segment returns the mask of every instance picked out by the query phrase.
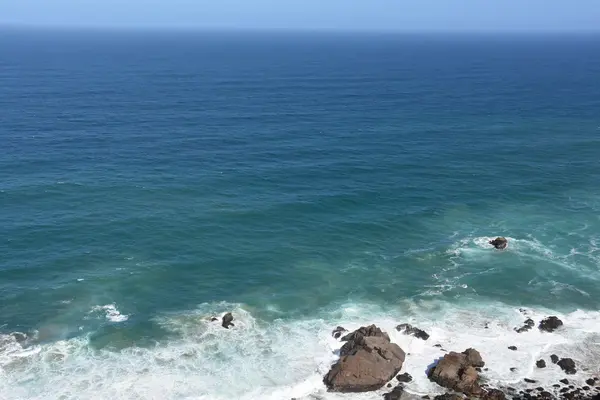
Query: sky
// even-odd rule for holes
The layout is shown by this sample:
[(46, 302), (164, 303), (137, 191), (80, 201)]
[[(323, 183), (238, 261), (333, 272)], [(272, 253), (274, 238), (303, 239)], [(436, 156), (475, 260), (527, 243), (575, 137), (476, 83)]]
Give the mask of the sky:
[(600, 0), (0, 0), (0, 25), (108, 28), (211, 29), (233, 29), (237, 30), (258, 29), (369, 31), (524, 31), (536, 32), (600, 31)]

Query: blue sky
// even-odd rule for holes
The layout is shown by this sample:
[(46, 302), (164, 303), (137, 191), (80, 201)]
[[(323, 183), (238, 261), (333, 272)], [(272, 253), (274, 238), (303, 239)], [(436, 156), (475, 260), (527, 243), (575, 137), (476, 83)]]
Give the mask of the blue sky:
[(0, 24), (72, 27), (104, 27), (125, 28), (272, 29), (350, 30), (451, 31), (579, 31), (600, 30), (600, 0), (248, 0), (0, 0)]

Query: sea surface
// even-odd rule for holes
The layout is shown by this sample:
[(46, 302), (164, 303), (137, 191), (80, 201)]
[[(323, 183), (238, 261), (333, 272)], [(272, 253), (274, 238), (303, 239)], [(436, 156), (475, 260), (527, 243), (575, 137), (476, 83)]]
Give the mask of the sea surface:
[[(183, 32), (99, 32), (1, 30), (0, 39), (0, 399), (137, 399), (242, 400), (381, 399), (381, 392), (339, 395), (327, 393), (322, 381), (340, 345), (330, 334), (338, 324), (350, 329), (372, 322), (388, 331), (408, 354), (404, 369), (415, 378), (406, 391), (418, 395), (442, 391), (425, 378), (425, 368), (443, 353), (434, 344), (460, 351), (473, 346), (483, 354), (491, 383), (519, 385), (525, 376), (543, 381), (560, 375), (557, 368), (538, 373), (534, 361), (551, 353), (570, 354), (582, 368), (575, 380), (599, 371), (600, 331), (600, 36), (433, 35)], [(553, 334), (514, 332), (528, 314), (535, 319), (558, 314), (566, 327)], [(431, 333), (428, 342), (402, 335), (393, 327), (407, 321)], [(236, 326), (227, 331), (209, 319), (231, 310)], [(509, 249), (498, 252), (486, 243), (498, 234), (509, 238)]]

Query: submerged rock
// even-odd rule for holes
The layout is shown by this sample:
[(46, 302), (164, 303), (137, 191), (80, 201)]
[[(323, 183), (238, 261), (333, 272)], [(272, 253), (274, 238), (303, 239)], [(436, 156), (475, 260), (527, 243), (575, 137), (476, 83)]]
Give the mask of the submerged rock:
[(496, 248), (502, 250), (502, 249), (506, 249), (508, 245), (508, 242), (506, 238), (502, 237), (497, 237), (497, 238), (488, 242), (490, 244)]
[(404, 374), (397, 375), (396, 378), (399, 382), (406, 383), (411, 382), (413, 378), (412, 377), (411, 375), (407, 373), (402, 373)]
[(563, 323), (560, 319), (555, 316), (550, 316), (540, 322), (539, 327), (540, 330), (548, 332), (552, 332), (559, 328), (559, 327), (563, 325)]
[(570, 358), (563, 358), (558, 362), (558, 366), (567, 374), (574, 374), (577, 372), (575, 362)]
[(478, 383), (479, 377), (474, 365), (471, 364), (467, 355), (463, 353), (450, 352), (441, 359), (438, 364), (428, 371), (428, 376), (430, 380), (441, 386), (470, 395), (478, 395), (482, 393), (482, 390)]
[(222, 326), (227, 329), (234, 326), (234, 325), (232, 322), (234, 319), (231, 313), (226, 313), (222, 318)]
[(332, 336), (336, 339), (340, 338), (343, 333), (348, 331), (346, 329), (340, 326), (339, 326), (332, 331)]
[(403, 323), (405, 324), (401, 324), (396, 327), (397, 331), (401, 331), (406, 335), (411, 335), (423, 340), (428, 340), (430, 336), (429, 334), (422, 330), (409, 324)]
[(518, 350), (517, 349), (517, 347), (515, 346), (509, 346), (508, 349), (514, 351)]
[(550, 357), (553, 364), (557, 364), (559, 360), (559, 358), (556, 354), (552, 354)]
[(387, 334), (372, 324), (370, 327), (364, 327), (344, 337), (343, 340), (349, 338), (340, 351), (341, 358), (334, 364), (324, 378), (324, 382), (329, 391), (342, 392), (363, 392), (377, 390), (383, 387), (401, 370), (405, 357), (405, 353), (398, 345), (391, 343)]
[(522, 333), (526, 332), (530, 330), (534, 327), (535, 323), (531, 318), (527, 318), (525, 321), (523, 326), (519, 328), (515, 328), (516, 332), (518, 333)]
[(404, 391), (404, 387), (402, 386), (396, 386), (392, 391), (383, 395), (383, 399), (386, 400), (400, 400)]

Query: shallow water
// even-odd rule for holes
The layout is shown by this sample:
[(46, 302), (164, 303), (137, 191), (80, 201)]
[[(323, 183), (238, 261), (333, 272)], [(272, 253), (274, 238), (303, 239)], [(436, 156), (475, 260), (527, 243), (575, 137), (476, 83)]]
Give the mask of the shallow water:
[[(592, 368), (599, 352), (600, 160), (600, 40), (596, 37), (429, 37), (425, 36), (146, 34), (31, 32), (5, 31), (0, 37), (0, 78), (5, 96), (0, 96), (0, 264), (0, 399), (64, 398), (183, 399), (379, 398), (380, 393), (338, 396), (326, 393), (321, 380), (340, 346), (329, 334), (337, 324), (350, 329), (370, 322), (382, 326), (409, 354), (404, 368), (416, 379), (406, 388), (415, 394), (440, 391), (425, 379), (424, 370), (440, 353), (436, 342), (448, 350), (480, 349), (494, 383), (515, 385), (526, 376), (549, 382), (561, 374), (551, 366), (540, 376), (533, 363), (556, 351)], [(562, 317), (566, 328), (552, 335), (533, 331), (519, 335), (512, 330), (523, 323), (522, 306), (536, 321), (551, 313)], [(427, 343), (401, 335), (393, 327), (407, 321), (432, 333)], [(226, 331), (206, 319), (233, 310), (236, 328)], [(486, 242), (497, 234), (510, 238), (508, 250), (492, 250)], [(31, 340), (18, 345), (8, 333), (26, 332)], [(597, 371), (581, 371), (577, 380)]]

